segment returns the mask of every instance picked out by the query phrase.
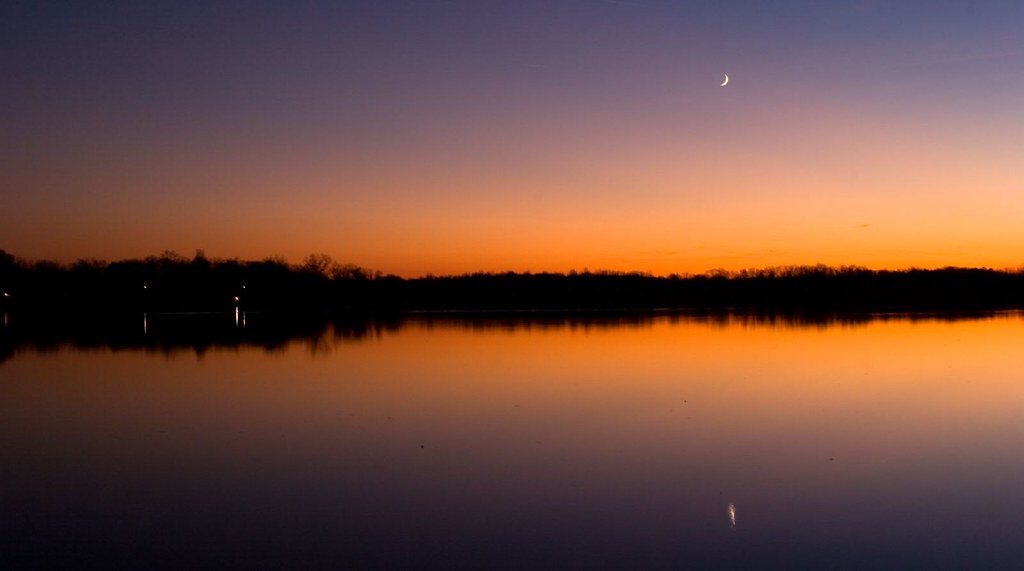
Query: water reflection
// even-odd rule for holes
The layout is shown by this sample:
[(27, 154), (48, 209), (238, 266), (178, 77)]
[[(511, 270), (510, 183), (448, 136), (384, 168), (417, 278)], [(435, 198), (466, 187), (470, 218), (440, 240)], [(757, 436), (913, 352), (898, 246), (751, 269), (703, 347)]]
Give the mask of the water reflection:
[[(12, 322), (4, 341), (11, 357), (0, 366), (0, 507), (0, 549), (26, 567), (61, 568), (87, 561), (112, 567), (151, 567), (154, 561), (176, 568), (231, 566), (297, 568), (735, 568), (1021, 568), (1024, 550), (1015, 531), (1024, 525), (1024, 461), (1014, 452), (1024, 447), (1024, 390), (1015, 356), (1024, 338), (1020, 313), (952, 319), (947, 316), (887, 316), (842, 320), (825, 327), (819, 319), (708, 314), (487, 316), (421, 315), (389, 320), (287, 320), (251, 313), (244, 329), (226, 314), (147, 315), (148, 333), (139, 331), (137, 314), (98, 332), (94, 321), (73, 336), (43, 323)], [(738, 531), (738, 506), (744, 506), (744, 530)]]
[(858, 328), (873, 322), (899, 321), (913, 323), (974, 321), (997, 318), (1022, 319), (1018, 311), (955, 313), (827, 314), (706, 311), (575, 313), (544, 312), (488, 313), (430, 313), (371, 319), (330, 319), (314, 316), (290, 316), (245, 312), (236, 307), (233, 314), (206, 313), (142, 314), (142, 332), (136, 336), (128, 324), (133, 318), (129, 315), (79, 316), (54, 316), (11, 318), (6, 312), (3, 317), (4, 326), (0, 339), (0, 364), (18, 350), (52, 351), (67, 348), (79, 350), (140, 350), (162, 353), (170, 357), (191, 353), (200, 356), (211, 350), (258, 347), (270, 352), (279, 351), (292, 342), (304, 342), (312, 354), (327, 354), (339, 345), (376, 340), (410, 327), (429, 331), (459, 329), (485, 333), (502, 332), (524, 334), (555, 331), (583, 332), (616, 329), (649, 329), (662, 325), (702, 325), (721, 330), (733, 328), (811, 329)]

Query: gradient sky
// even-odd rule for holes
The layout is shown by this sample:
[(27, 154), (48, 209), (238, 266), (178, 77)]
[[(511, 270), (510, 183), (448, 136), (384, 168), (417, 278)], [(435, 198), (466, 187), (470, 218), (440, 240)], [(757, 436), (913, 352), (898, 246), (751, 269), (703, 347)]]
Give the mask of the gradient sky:
[(405, 276), (475, 271), (600, 269), (649, 271), (658, 274), (790, 264), (855, 264), (878, 268), (965, 266), (1018, 267), (1024, 255), (1024, 2), (1006, 1), (873, 1), (467, 0), (67, 2), (7, 0), (0, 12), (0, 248), (29, 259), (140, 258), (172, 249), (190, 257), (200, 247), (211, 257), (258, 259), (277, 254), (297, 263), (310, 252)]

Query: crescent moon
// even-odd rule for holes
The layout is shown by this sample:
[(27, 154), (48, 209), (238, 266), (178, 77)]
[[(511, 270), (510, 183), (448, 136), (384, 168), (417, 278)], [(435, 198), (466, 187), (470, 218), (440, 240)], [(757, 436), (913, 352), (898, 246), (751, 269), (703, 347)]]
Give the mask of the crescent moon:
[(719, 85), (725, 87), (729, 82), (729, 76), (726, 74), (724, 74), (724, 82)]

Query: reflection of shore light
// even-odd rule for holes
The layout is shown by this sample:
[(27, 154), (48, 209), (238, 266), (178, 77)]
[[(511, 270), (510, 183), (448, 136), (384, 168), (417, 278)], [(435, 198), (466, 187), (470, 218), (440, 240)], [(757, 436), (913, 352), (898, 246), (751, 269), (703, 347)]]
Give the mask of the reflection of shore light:
[(235, 318), (235, 321), (236, 329), (239, 325), (239, 310), (236, 306), (234, 314)]
[(736, 508), (734, 503), (730, 502), (727, 507), (727, 511), (729, 519), (731, 529), (734, 530), (736, 529)]
[(143, 316), (143, 321), (144, 335), (149, 333), (148, 332), (148, 326), (147, 315), (145, 312)]

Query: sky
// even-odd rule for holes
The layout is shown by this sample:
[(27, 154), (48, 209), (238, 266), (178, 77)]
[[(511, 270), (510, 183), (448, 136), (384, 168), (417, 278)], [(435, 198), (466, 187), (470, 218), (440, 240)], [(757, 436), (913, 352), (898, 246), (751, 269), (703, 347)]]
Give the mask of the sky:
[(199, 248), (212, 258), (260, 259), (278, 255), (296, 264), (311, 252), (401, 276), (489, 271), (617, 270), (672, 274), (797, 264), (859, 265), (877, 269), (954, 266), (1019, 267), (1024, 263), (1024, 5), (1019, 1), (435, 0), (76, 2), (7, 0), (0, 9), (0, 248), (26, 259), (134, 259), (173, 250), (190, 257)]

